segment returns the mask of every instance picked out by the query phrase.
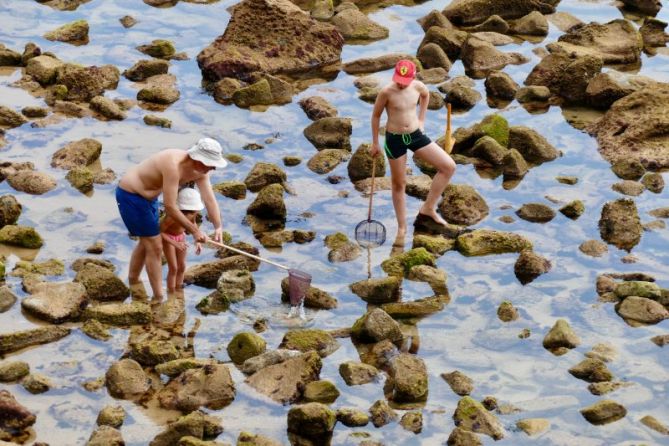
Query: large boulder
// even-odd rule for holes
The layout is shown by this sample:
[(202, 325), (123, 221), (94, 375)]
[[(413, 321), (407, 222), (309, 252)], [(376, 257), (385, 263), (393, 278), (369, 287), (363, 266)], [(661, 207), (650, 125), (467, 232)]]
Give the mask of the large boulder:
[(77, 318), (82, 312), (88, 303), (88, 297), (86, 294), (86, 290), (80, 283), (63, 283), (45, 282), (37, 286), (39, 290), (20, 302), (23, 309), (39, 318), (56, 324)]
[(608, 202), (603, 207), (599, 223), (600, 235), (604, 241), (614, 245), (620, 249), (630, 250), (639, 243), (643, 230), (635, 203), (630, 199), (619, 199), (612, 202)]
[(480, 23), (487, 19), (492, 15), (497, 15), (504, 19), (515, 19), (523, 17), (533, 11), (537, 11), (543, 14), (552, 14), (555, 10), (556, 0), (506, 0), (502, 1), (486, 0), (455, 0), (448, 5), (442, 12), (445, 17), (451, 22), (456, 25), (472, 25)]
[(46, 33), (43, 37), (51, 41), (71, 42), (75, 43), (88, 41), (89, 26), (87, 20), (78, 20), (65, 24), (54, 30)]
[(272, 74), (279, 73), (296, 74), (312, 72), (314, 68), (324, 67), (339, 62), (344, 39), (333, 25), (316, 21), (288, 0), (245, 0), (235, 6), (224, 34), (197, 55), (198, 64), (205, 79), (214, 81), (227, 77), (232, 77), (247, 80), (252, 73), (261, 72)]
[(488, 205), (480, 194), (472, 187), (468, 185), (454, 184), (449, 184), (443, 193), (443, 197), (438, 206), (439, 212), (448, 223), (467, 226), (476, 224), (483, 220), (488, 215), (489, 211)]
[(186, 412), (191, 412), (202, 406), (215, 410), (223, 409), (235, 399), (235, 387), (228, 366), (223, 364), (213, 364), (199, 368), (187, 370), (171, 381), (158, 394), (158, 399), (162, 407), (169, 409), (177, 409)]
[(669, 84), (663, 83), (655, 86), (650, 86), (636, 91), (615, 102), (607, 113), (598, 121), (587, 127), (589, 133), (597, 138), (600, 154), (608, 161), (612, 163), (622, 159), (635, 160), (640, 162), (648, 169), (660, 169), (669, 167), (669, 154), (666, 149), (669, 144), (669, 133), (657, 131), (667, 125), (666, 111), (669, 106)]
[(614, 102), (636, 91), (649, 86), (661, 86), (657, 81), (651, 78), (613, 70), (610, 70), (605, 73), (598, 74), (591, 79), (588, 84), (585, 91), (586, 100), (589, 105), (596, 108), (606, 109), (610, 108)]
[(643, 44), (642, 36), (632, 23), (624, 19), (617, 19), (602, 25), (595, 22), (577, 25), (569, 29), (567, 33), (560, 36), (557, 41), (547, 45), (547, 49), (552, 53), (559, 53), (574, 57), (589, 55), (600, 57), (604, 64), (630, 64), (639, 62)]
[(282, 404), (289, 404), (298, 400), (302, 395), (303, 390), (309, 382), (318, 380), (322, 364), (320, 356), (316, 352), (312, 351), (296, 357), (288, 359), (280, 363), (267, 366), (259, 370), (248, 378), (246, 382), (257, 391), (265, 395)]

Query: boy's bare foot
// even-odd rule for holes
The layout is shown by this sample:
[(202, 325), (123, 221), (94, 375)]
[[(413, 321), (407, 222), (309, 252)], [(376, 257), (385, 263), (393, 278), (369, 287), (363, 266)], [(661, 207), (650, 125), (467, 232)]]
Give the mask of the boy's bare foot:
[(427, 210), (423, 208), (422, 207), (419, 211), (419, 215), (421, 215), (429, 217), (437, 223), (443, 226), (448, 226), (448, 224), (434, 209), (430, 210)]

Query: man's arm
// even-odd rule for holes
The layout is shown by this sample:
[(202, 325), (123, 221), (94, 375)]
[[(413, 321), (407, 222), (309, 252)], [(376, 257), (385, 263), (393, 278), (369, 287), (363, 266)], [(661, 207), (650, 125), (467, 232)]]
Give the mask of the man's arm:
[(178, 208), (177, 204), (177, 200), (179, 184), (179, 176), (177, 166), (172, 163), (168, 163), (169, 165), (164, 167), (162, 172), (163, 180), (163, 201), (166, 213), (188, 232), (194, 235), (197, 239), (201, 235), (198, 227), (188, 220)]
[(218, 205), (210, 181), (209, 174), (207, 174), (195, 182), (201, 195), (203, 201), (207, 210), (208, 219), (212, 222), (215, 230), (214, 237), (214, 241), (221, 242), (222, 238), (222, 224), (219, 206)]
[(426, 112), (428, 107), (429, 101), (429, 91), (425, 85), (422, 82), (416, 81), (416, 87), (420, 93), (419, 102), (419, 108), (418, 119), (420, 128), (423, 132), (425, 127)]
[(377, 96), (374, 106), (371, 118), (372, 144), (371, 150), (370, 152), (372, 156), (376, 156), (380, 151), (379, 141), (379, 137), (380, 119), (386, 106), (387, 102), (387, 94), (385, 89), (382, 89)]

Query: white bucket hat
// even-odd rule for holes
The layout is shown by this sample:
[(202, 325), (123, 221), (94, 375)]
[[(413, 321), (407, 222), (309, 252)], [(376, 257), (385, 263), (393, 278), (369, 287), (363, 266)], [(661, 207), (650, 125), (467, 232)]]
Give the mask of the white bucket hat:
[(185, 211), (201, 211), (204, 207), (200, 195), (198, 191), (190, 187), (186, 187), (179, 191), (177, 199), (177, 205), (180, 210)]
[(222, 156), (222, 149), (220, 144), (216, 140), (209, 138), (202, 138), (188, 150), (188, 154), (193, 160), (197, 160), (210, 167), (221, 168), (227, 166), (227, 161)]

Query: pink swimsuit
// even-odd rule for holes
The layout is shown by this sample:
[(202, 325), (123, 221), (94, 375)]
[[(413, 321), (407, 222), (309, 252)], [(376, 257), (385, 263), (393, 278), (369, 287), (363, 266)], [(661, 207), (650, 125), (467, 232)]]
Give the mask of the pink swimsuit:
[(184, 242), (186, 237), (186, 236), (185, 232), (181, 232), (183, 233), (177, 235), (173, 235), (168, 233), (164, 233), (168, 238), (176, 242)]

